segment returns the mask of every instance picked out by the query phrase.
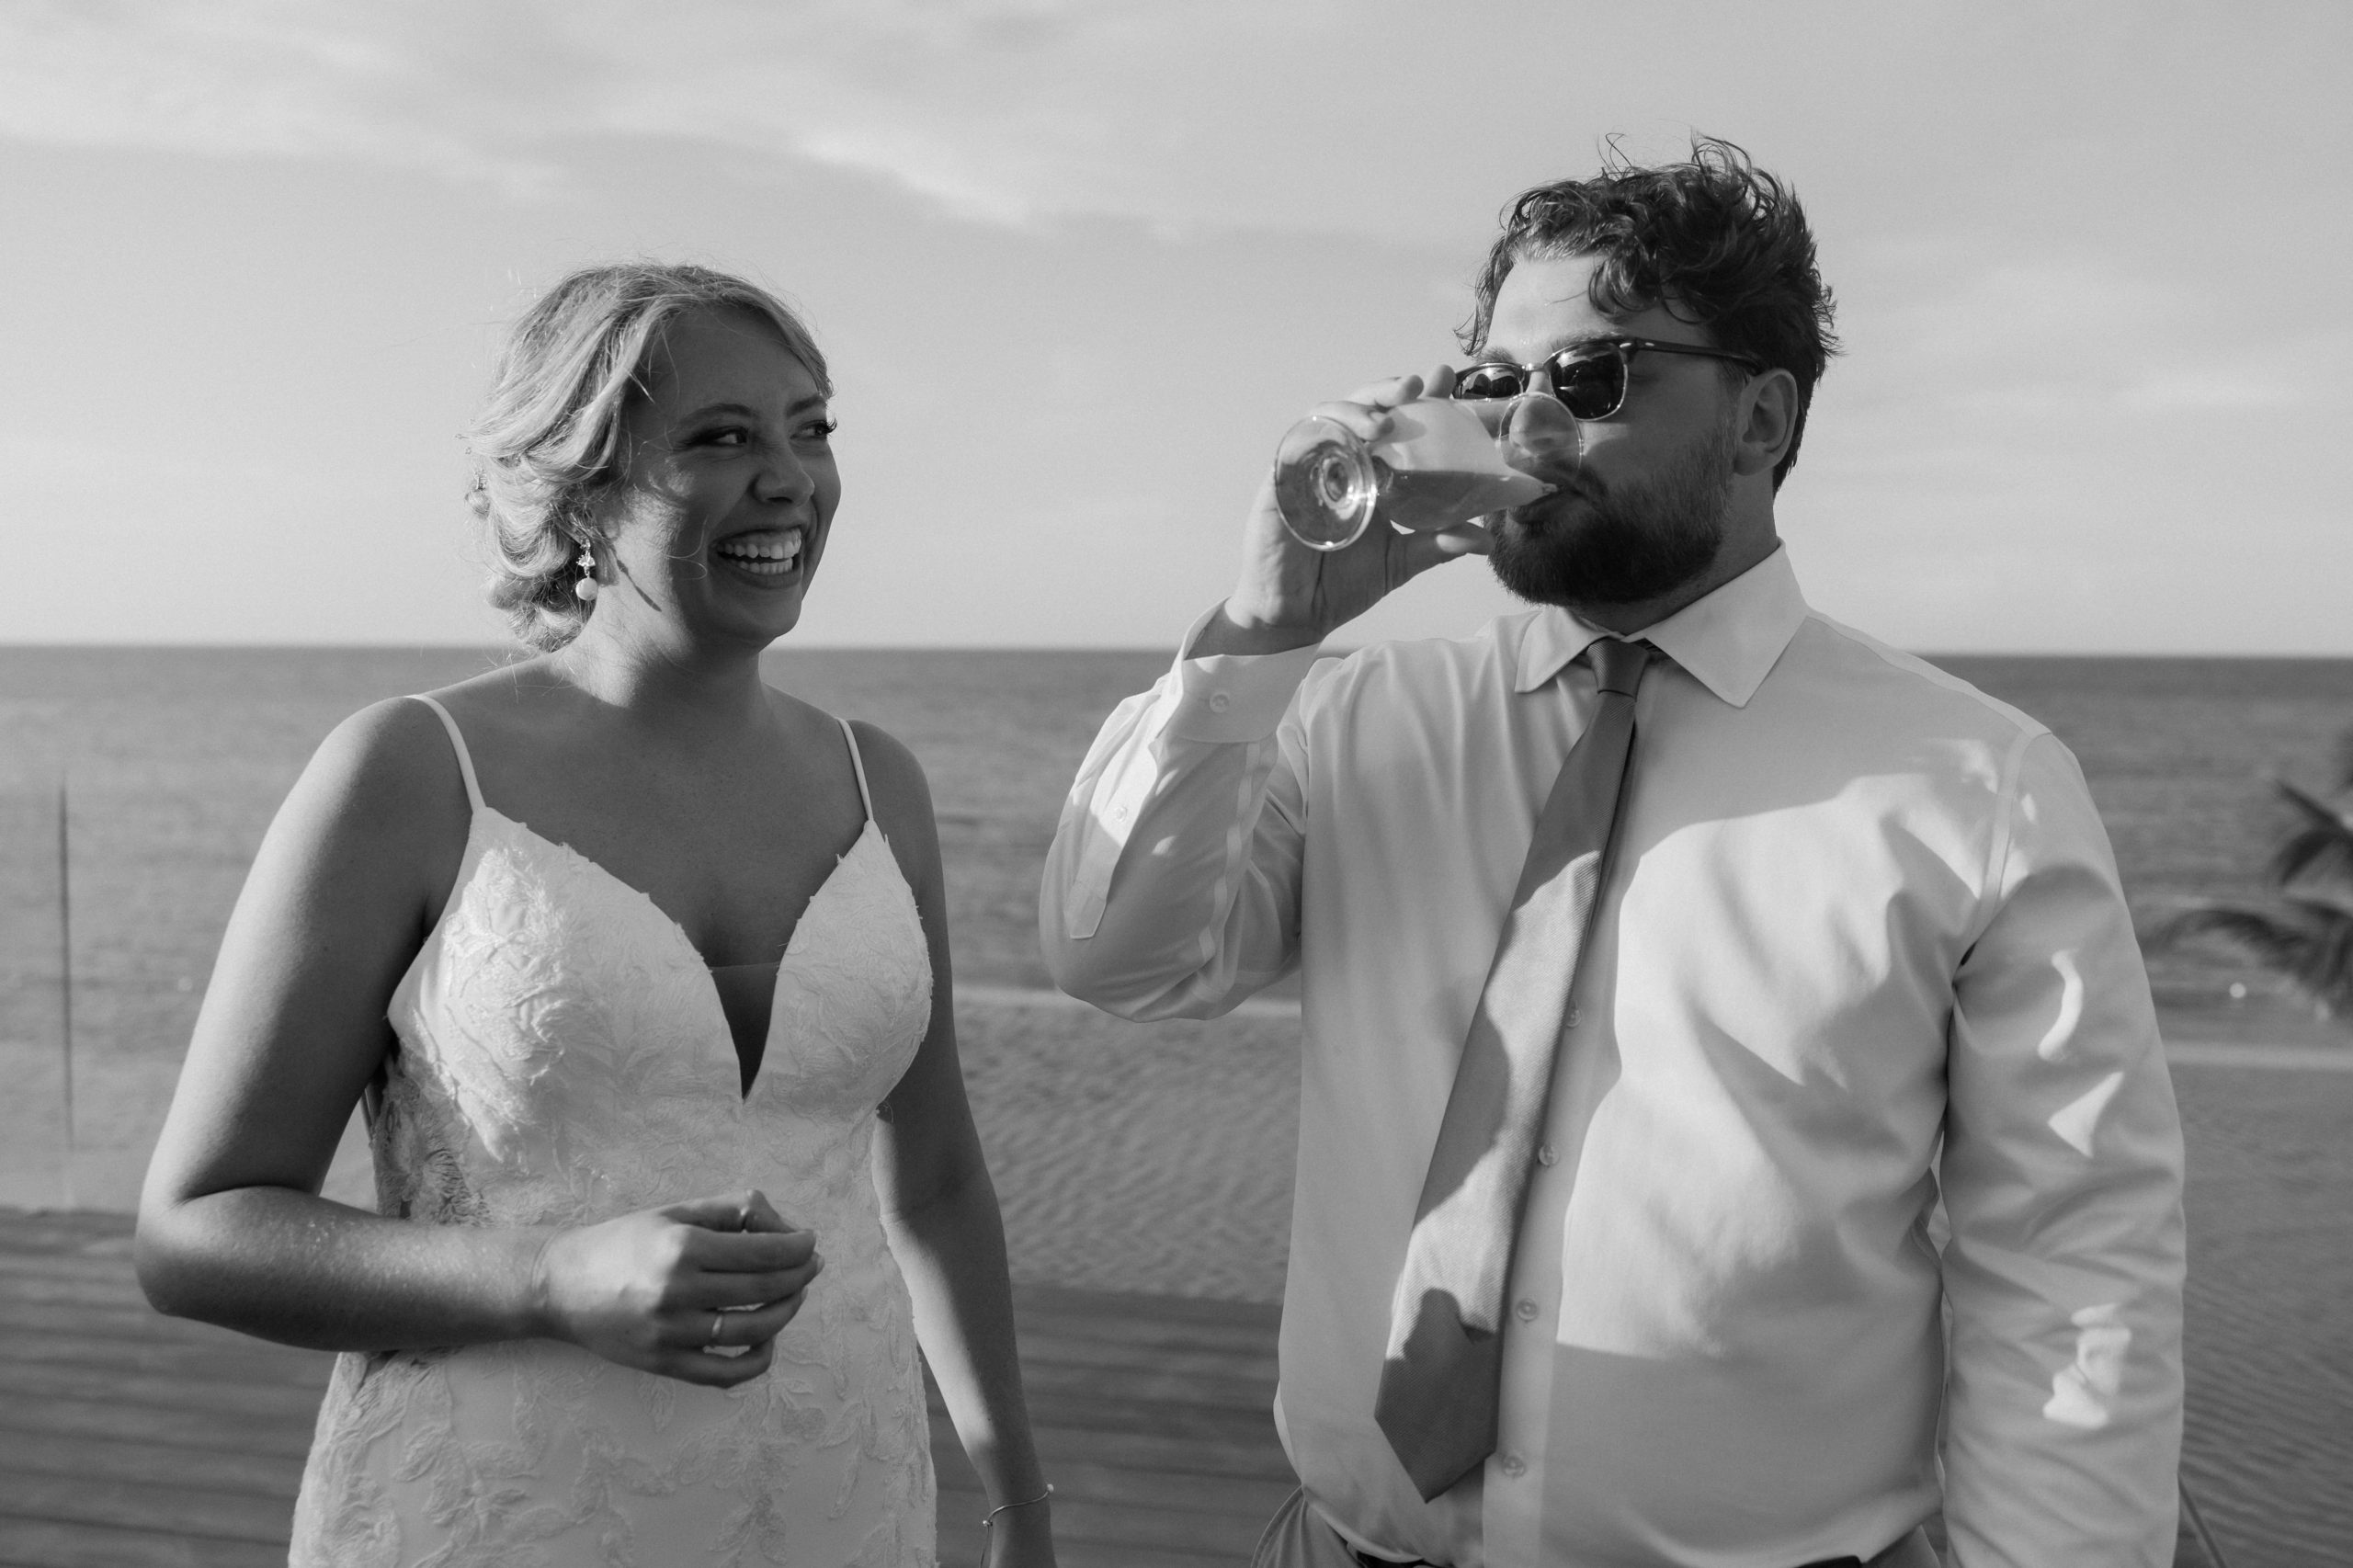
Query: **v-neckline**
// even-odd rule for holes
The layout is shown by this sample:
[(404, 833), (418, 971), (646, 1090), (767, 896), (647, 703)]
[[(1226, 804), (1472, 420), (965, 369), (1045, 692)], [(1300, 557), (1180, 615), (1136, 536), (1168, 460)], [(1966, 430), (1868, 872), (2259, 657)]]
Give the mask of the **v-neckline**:
[[(527, 824), (483, 802), (475, 811), (496, 818), (533, 840), (572, 858), (617, 888), (634, 896), (658, 918), (703, 978), (702, 992), (716, 1013), (741, 1079), (741, 1052), (735, 1049), (733, 1028), (712, 969), (684, 926), (650, 894), (623, 879), (592, 857), (567, 843), (549, 837)], [(762, 1029), (763, 1055), (751, 1082), (741, 1084), (740, 1103), (748, 1104), (753, 1092), (766, 1077), (766, 1050), (775, 1028), (777, 993), (780, 991), (784, 964), (794, 956), (791, 949), (810, 914), (870, 836), (879, 835), (878, 824), (870, 813), (851, 845), (838, 855), (835, 862), (807, 900), (776, 963), (777, 980), (770, 992), (767, 1015)]]

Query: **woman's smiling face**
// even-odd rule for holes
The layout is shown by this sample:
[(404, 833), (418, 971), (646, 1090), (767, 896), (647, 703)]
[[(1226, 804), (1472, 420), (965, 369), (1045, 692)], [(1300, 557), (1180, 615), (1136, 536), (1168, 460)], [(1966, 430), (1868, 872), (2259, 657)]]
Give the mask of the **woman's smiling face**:
[(617, 633), (651, 612), (690, 644), (713, 638), (764, 646), (794, 627), (840, 494), (825, 393), (815, 377), (767, 324), (744, 311), (688, 311), (667, 323), (649, 350), (642, 393), (633, 398), (622, 419), (624, 475), (598, 507), (598, 525), (614, 567), (594, 617)]

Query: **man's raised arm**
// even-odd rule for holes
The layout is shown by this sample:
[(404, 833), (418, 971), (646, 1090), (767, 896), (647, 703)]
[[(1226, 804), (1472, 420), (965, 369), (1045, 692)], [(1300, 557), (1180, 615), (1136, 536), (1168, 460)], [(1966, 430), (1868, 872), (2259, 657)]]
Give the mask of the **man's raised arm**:
[[(1302, 704), (1322, 639), (1424, 570), (1488, 545), (1476, 526), (1405, 536), (1380, 525), (1330, 554), (1304, 548), (1283, 527), (1270, 483), (1262, 484), (1245, 526), (1242, 567), (1233, 595), (1193, 627), (1176, 667), (1151, 690), (1121, 704), (1100, 731), (1066, 801), (1042, 878), (1039, 932), (1045, 963), (1062, 989), (1119, 1016), (1140, 1019), (1217, 1017), (1290, 970), (1298, 947), (1300, 868), (1304, 837)], [(1371, 441), (1391, 429), (1390, 410), (1424, 394), (1448, 395), (1454, 375), (1441, 365), (1428, 381), (1415, 375), (1383, 382), (1313, 411)]]
[[(1120, 1017), (1142, 1019), (1217, 1017), (1289, 970), (1297, 951), (1299, 869), (1304, 835), (1298, 767), (1299, 727), (1287, 720), (1316, 657), (1313, 642), (1280, 653), (1182, 658), (1151, 690), (1123, 701), (1099, 732), (1065, 802), (1044, 870), (1040, 906), (1040, 941), (1047, 968), (1063, 989)], [(1188, 639), (1188, 653), (1222, 625), (1222, 609), (1205, 619)]]

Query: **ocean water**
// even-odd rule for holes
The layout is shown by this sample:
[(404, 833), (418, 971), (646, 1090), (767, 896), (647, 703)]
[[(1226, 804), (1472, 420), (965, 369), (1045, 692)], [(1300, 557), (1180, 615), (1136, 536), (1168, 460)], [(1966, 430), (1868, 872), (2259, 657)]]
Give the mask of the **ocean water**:
[[(0, 647), (0, 1039), (38, 1039), (58, 973), (57, 793), (63, 780), (69, 803), (78, 1021), (97, 1056), (176, 1053), (238, 884), (278, 801), (326, 731), (366, 702), (462, 678), (499, 656), (466, 649), (192, 650)], [(2113, 840), (2136, 916), (2153, 924), (2187, 898), (2261, 894), (2260, 865), (2282, 818), (2267, 792), (2266, 773), (2325, 784), (2339, 736), (2353, 729), (2353, 660), (1964, 658), (1941, 663), (2050, 724), (2080, 757)], [(826, 708), (882, 724), (925, 761), (938, 808), (958, 972), (968, 983), (1045, 986), (1031, 935), (1037, 870), (1070, 778), (1105, 712), (1165, 666), (1157, 652), (813, 651), (772, 653), (771, 679)], [(2177, 1029), (2220, 1038), (2337, 1039), (2281, 1001), (2277, 985), (2224, 952), (2153, 952), (2152, 978)], [(2233, 981), (2251, 987), (2248, 1005), (2227, 1004)]]
[[(1166, 666), (1164, 652), (815, 651), (772, 654), (769, 678), (831, 710), (881, 723), (925, 762), (938, 811), (959, 985), (983, 1000), (959, 1015), (969, 1086), (997, 1177), (1017, 1273), (1074, 1284), (1267, 1300), (1279, 1294), (1286, 1243), (1295, 1074), (1286, 1027), (1266, 1017), (1139, 1029), (1034, 998), (1047, 984), (1032, 937), (1038, 869), (1069, 780), (1105, 712)], [(0, 1203), (54, 1203), (64, 1168), (82, 1205), (131, 1206), (232, 903), (272, 812), (313, 748), (336, 722), (369, 701), (462, 679), (499, 656), (470, 650), (0, 649)], [(2342, 1217), (2353, 1209), (2353, 1074), (2255, 1074), (2202, 1066), (2176, 1073), (2191, 1152), (2190, 1426), (2184, 1464), (2239, 1568), (2353, 1558), (2353, 1237)], [(1938, 662), (2049, 723), (2082, 759), (2138, 919), (2152, 926), (2187, 898), (2261, 896), (2263, 858), (2284, 819), (2268, 796), (2268, 774), (2325, 787), (2353, 716), (2353, 661), (1968, 657)], [(2150, 970), (2171, 1039), (2351, 1045), (2353, 1038), (2226, 951), (2154, 951)], [(61, 779), (69, 810), (74, 1071), (72, 1161), (63, 1143), (58, 808)]]
[[(243, 875), (278, 804), (315, 745), (337, 722), (369, 702), (461, 679), (501, 656), (475, 650), (0, 648), (0, 1043), (12, 1047), (20, 1101), (64, 1096), (52, 1043), (63, 1038), (59, 813), (63, 788), (70, 869), (76, 1150), (89, 1168), (75, 1188), (85, 1200), (127, 1205)], [(1943, 661), (1957, 673), (2044, 720), (2077, 752), (2109, 829), (2137, 918), (2153, 927), (2187, 898), (2260, 896), (2263, 858), (2282, 820), (2264, 775), (2326, 783), (2340, 734), (2353, 729), (2353, 660), (1973, 658)], [(1160, 652), (813, 651), (772, 653), (769, 678), (832, 710), (877, 722), (906, 742), (927, 767), (939, 815), (957, 977), (967, 989), (1047, 988), (1033, 938), (1037, 873), (1068, 783), (1104, 713), (1165, 667)], [(2175, 1038), (2341, 1044), (2348, 1037), (2225, 949), (2153, 950), (2152, 980)], [(20, 1139), (0, 1153), (0, 1192), (54, 1154)]]

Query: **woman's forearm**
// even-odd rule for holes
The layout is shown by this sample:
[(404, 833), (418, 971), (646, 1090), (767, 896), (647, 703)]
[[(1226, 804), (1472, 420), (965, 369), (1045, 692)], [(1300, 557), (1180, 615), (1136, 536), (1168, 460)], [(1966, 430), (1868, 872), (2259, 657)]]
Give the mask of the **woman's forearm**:
[(1035, 1451), (1022, 1387), (1007, 1278), (1001, 1216), (994, 1188), (983, 1171), (922, 1208), (885, 1217), (890, 1239), (913, 1298), (918, 1338), (959, 1436), (992, 1505), (1026, 1504), (1046, 1490)]
[(141, 1215), (135, 1248), (139, 1278), (156, 1309), (287, 1344), (319, 1349), (364, 1351), (462, 1345), (535, 1336), (545, 1332), (538, 1262), (552, 1231), (420, 1223), (383, 1218), (290, 1187), (249, 1186), (171, 1203), (150, 1202)]

